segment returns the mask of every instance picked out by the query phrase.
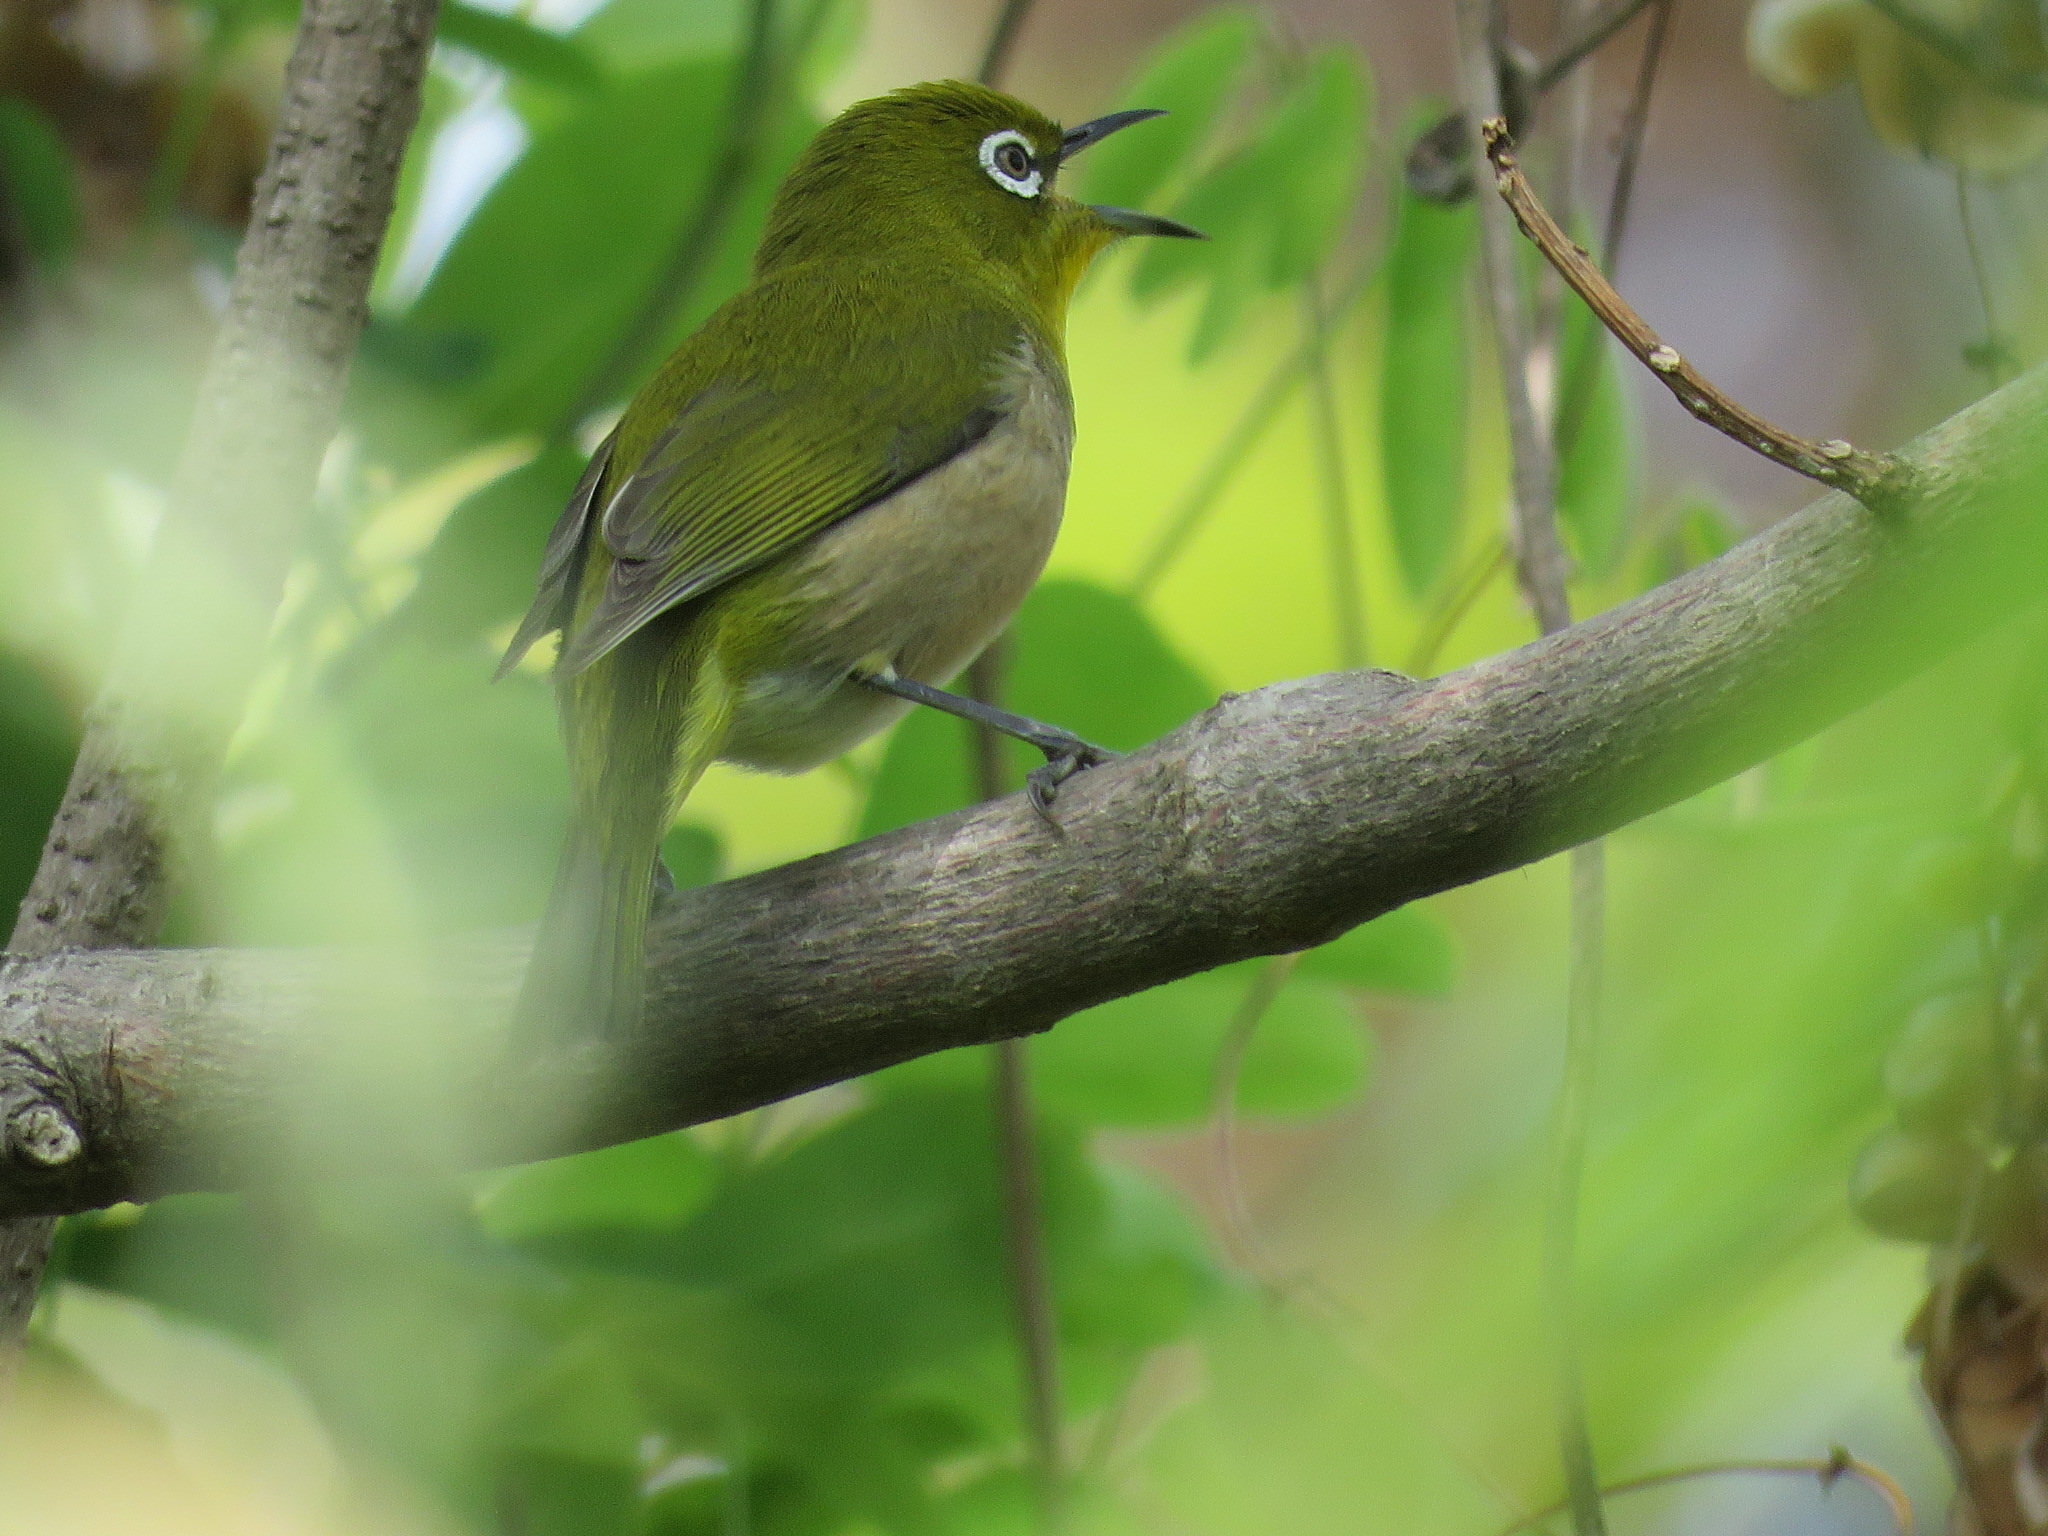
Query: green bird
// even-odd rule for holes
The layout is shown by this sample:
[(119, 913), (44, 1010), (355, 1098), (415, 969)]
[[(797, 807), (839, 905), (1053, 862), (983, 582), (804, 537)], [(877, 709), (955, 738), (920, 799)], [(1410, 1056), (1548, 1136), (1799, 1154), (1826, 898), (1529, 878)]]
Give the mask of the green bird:
[(842, 754), (919, 702), (985, 721), (1047, 753), (1029, 788), (1042, 812), (1065, 776), (1109, 756), (1072, 735), (941, 690), (1005, 628), (1043, 568), (1061, 519), (1075, 422), (1063, 354), (1067, 305), (1090, 260), (1121, 235), (1200, 236), (1168, 219), (1070, 200), (1055, 189), (1064, 162), (1110, 133), (1160, 113), (1124, 111), (1066, 130), (1013, 96), (950, 80), (920, 85), (851, 107), (814, 137), (777, 192), (746, 288), (716, 311), (643, 387), (592, 459), (546, 547), (536, 600), (508, 649), (500, 676), (549, 631), (563, 635), (555, 676), (574, 792), (569, 834), (518, 1007), (522, 1028), (619, 1032), (639, 1022), (644, 986), (644, 929), (662, 870), (658, 846), (688, 793), (714, 759), (780, 772), (798, 772)]

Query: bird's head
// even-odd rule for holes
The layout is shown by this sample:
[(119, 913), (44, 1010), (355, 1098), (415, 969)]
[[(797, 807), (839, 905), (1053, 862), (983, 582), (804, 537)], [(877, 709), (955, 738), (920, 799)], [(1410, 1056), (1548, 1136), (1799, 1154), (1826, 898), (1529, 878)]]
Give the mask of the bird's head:
[(988, 88), (955, 80), (918, 85), (854, 105), (818, 132), (778, 191), (756, 263), (763, 272), (787, 262), (858, 253), (900, 253), (909, 260), (908, 278), (925, 262), (982, 262), (1021, 282), (1033, 298), (1059, 314), (1090, 260), (1111, 242), (1128, 234), (1202, 239), (1200, 233), (1174, 221), (1131, 210), (1081, 203), (1058, 192), (1062, 166), (1101, 138), (1161, 113), (1144, 110), (1115, 113), (1065, 130), (1023, 101)]

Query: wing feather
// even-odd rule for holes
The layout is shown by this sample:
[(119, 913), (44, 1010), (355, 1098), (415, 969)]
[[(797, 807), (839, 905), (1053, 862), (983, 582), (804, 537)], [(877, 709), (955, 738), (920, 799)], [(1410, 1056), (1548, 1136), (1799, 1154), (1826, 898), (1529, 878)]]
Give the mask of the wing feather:
[(1005, 373), (1025, 335), (1015, 319), (988, 305), (939, 327), (928, 317), (946, 307), (921, 304), (892, 316), (870, 316), (830, 342), (839, 356), (819, 358), (814, 336), (807, 367), (749, 365), (744, 352), (689, 396), (631, 473), (609, 490), (592, 532), (610, 565), (605, 581), (568, 625), (560, 666), (565, 676), (587, 667), (657, 615), (741, 577), (950, 460), (987, 434), (1009, 406)]

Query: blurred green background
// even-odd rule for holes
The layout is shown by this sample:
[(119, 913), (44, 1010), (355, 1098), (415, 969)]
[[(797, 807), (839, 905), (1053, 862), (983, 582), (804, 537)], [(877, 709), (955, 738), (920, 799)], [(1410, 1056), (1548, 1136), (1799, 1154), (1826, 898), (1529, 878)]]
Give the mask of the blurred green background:
[[(0, 1529), (494, 1532), (517, 1536), (1013, 1533), (1035, 1529), (985, 1053), (938, 1056), (721, 1124), (541, 1166), (169, 1199), (66, 1220), (19, 1410), (0, 1450)], [(218, 878), (180, 898), (173, 943), (326, 944), (473, 932), (538, 914), (563, 824), (564, 778), (543, 661), (487, 686), (558, 510), (624, 393), (739, 282), (780, 170), (848, 92), (886, 84), (908, 11), (833, 0), (628, 0), (506, 13), (450, 2), (341, 436), (220, 801)], [(1092, 1010), (1030, 1045), (1075, 1532), (1491, 1533), (1558, 1496), (1550, 1349), (1537, 1274), (1548, 1121), (1562, 1068), (1565, 878), (1548, 864), (1401, 910), (1299, 960), (1234, 967)], [(1612, 839), (1609, 993), (1585, 1200), (1579, 1327), (1597, 1449), (1615, 1478), (1701, 1461), (1824, 1457), (1836, 1442), (1890, 1471), (1936, 1521), (1948, 1476), (1900, 1339), (1962, 1217), (2035, 1140), (2036, 1121), (1990, 1086), (2033, 1015), (2045, 633), (2037, 622), (1988, 640), (1811, 744)], [(1505, 453), (1493, 355), (1470, 303), (1474, 213), (1404, 192), (1397, 168), (1429, 114), (1426, 74), (1382, 81), (1367, 50), (1313, 14), (1230, 8), (1134, 20), (1106, 59), (1073, 34), (1070, 116), (1136, 103), (1175, 112), (1075, 167), (1081, 196), (1172, 212), (1214, 238), (1113, 252), (1083, 286), (1068, 329), (1081, 428), (1065, 532), (1016, 630), (1009, 703), (1121, 749), (1158, 737), (1232, 690), (1364, 662), (1432, 675), (1531, 638), (1504, 556)], [(0, 441), (0, 886), (24, 890), (178, 448), (289, 42), (290, 0), (82, 0), (0, 7), (0, 298), (8, 326)], [(1564, 451), (1562, 516), (1584, 614), (1713, 557), (1774, 510), (1655, 463), (1636, 388), (1571, 310), (1557, 333), (1583, 384)], [(969, 744), (955, 721), (921, 714), (831, 769), (788, 780), (714, 768), (667, 847), (688, 884), (759, 868), (952, 809), (971, 798)], [(1734, 1476), (1616, 1503), (1616, 1530), (1864, 1533), (1892, 1528), (1868, 1487)], [(1944, 366), (1892, 383), (1887, 412), (1924, 420), (2027, 352), (2025, 220), (1991, 227), (1993, 321), (1957, 325)], [(970, 39), (948, 70), (969, 72), (985, 15), (940, 7), (927, 37)], [(1871, 164), (1835, 109), (1814, 118), (1810, 153)], [(1023, 61), (1022, 86), (1059, 77), (1058, 28)], [(2030, 182), (1979, 199), (2025, 207)]]

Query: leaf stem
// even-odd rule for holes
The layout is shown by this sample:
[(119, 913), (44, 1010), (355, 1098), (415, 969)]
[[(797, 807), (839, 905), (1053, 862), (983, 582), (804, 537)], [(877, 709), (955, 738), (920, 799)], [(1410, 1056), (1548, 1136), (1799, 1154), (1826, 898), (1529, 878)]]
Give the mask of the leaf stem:
[[(1179, 558), (1277, 418), (1293, 389), (1307, 374), (1317, 348), (1313, 338), (1303, 341), (1279, 363), (1250, 400), (1169, 517), (1125, 590), (1136, 601), (1147, 599)], [(1327, 312), (1326, 324), (1332, 327), (1341, 322), (1369, 285), (1370, 269), (1358, 274)]]
[[(1621, 1496), (1706, 1478), (1736, 1475), (1794, 1475), (1815, 1477), (1825, 1492), (1846, 1475), (1874, 1489), (1884, 1501), (1900, 1536), (1913, 1536), (1915, 1525), (1912, 1502), (1902, 1486), (1882, 1468), (1851, 1455), (1845, 1448), (1836, 1447), (1826, 1459), (1770, 1460), (1728, 1460), (1692, 1464), (1607, 1483), (1600, 1491), (1607, 1497)], [(1542, 1524), (1567, 1510), (1561, 1501), (1522, 1517), (1501, 1529), (1496, 1536), (1515, 1536)]]
[(1007, 74), (1017, 38), (1034, 5), (1034, 0), (1004, 0), (989, 34), (975, 79), (980, 83), (992, 87), (999, 87)]

